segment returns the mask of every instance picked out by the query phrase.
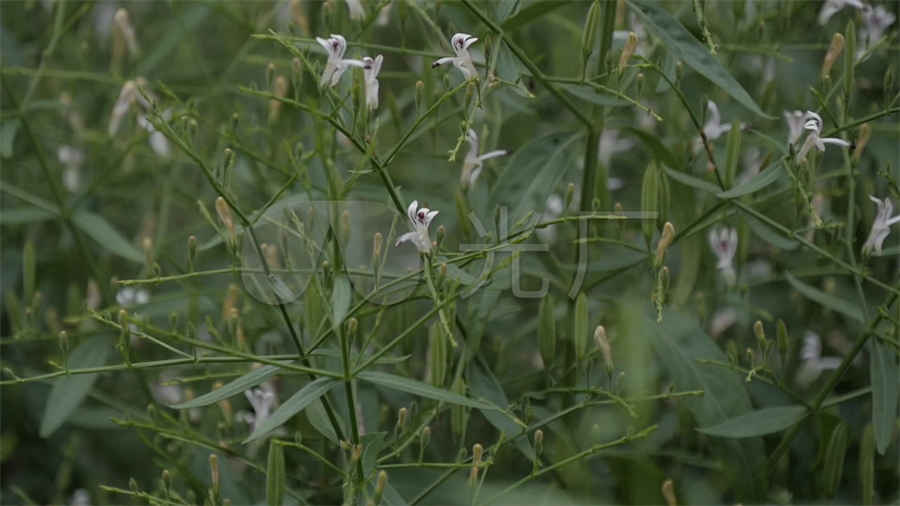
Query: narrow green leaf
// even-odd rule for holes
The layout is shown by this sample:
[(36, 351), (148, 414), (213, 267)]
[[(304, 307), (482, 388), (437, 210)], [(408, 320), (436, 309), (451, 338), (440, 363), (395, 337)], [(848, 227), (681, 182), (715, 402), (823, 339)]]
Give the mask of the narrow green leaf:
[(806, 407), (796, 406), (782, 406), (762, 409), (750, 412), (731, 418), (713, 426), (698, 428), (698, 431), (709, 435), (728, 438), (744, 438), (761, 436), (781, 431), (793, 425), (803, 419), (806, 413)]
[(0, 157), (5, 158), (10, 158), (12, 155), (15, 137), (21, 122), (19, 118), (9, 118), (0, 122)]
[(556, 358), (556, 346), (557, 342), (555, 318), (553, 313), (554, 307), (552, 296), (548, 295), (542, 298), (539, 307), (539, 321), (538, 328), (540, 352), (543, 360), (545, 369), (549, 369)]
[(562, 6), (571, 3), (569, 0), (537, 0), (520, 9), (513, 15), (509, 17), (503, 22), (502, 27), (505, 31), (511, 31), (527, 24), (541, 17), (545, 14)]
[(793, 250), (800, 246), (799, 242), (786, 237), (764, 222), (758, 220), (750, 215), (746, 215), (747, 223), (752, 231), (762, 240), (777, 248), (787, 250)]
[(843, 314), (860, 322), (864, 322), (865, 320), (859, 307), (848, 301), (826, 293), (798, 280), (789, 272), (785, 272), (785, 277), (795, 290), (799, 291), (803, 295), (812, 300), (828, 308)]
[(84, 210), (80, 210), (72, 215), (73, 223), (96, 241), (104, 248), (113, 253), (127, 259), (141, 263), (145, 261), (145, 257), (143, 253), (122, 235), (103, 217), (90, 211)]
[(687, 29), (667, 11), (657, 3), (646, 0), (627, 0), (628, 4), (646, 27), (651, 32), (662, 40), (666, 48), (674, 53), (686, 64), (721, 88), (751, 111), (765, 118), (773, 118), (763, 112), (758, 105), (747, 92), (708, 50), (705, 46), (695, 39)]
[(185, 409), (206, 406), (234, 396), (261, 384), (276, 374), (281, 369), (277, 366), (271, 365), (267, 365), (256, 369), (238, 378), (219, 388), (186, 402), (170, 406), (175, 409)]
[(719, 187), (712, 183), (680, 171), (669, 168), (665, 168), (667, 175), (676, 181), (693, 188), (703, 191), (717, 194), (721, 191)]
[[(508, 409), (509, 401), (500, 383), (490, 370), (485, 367), (482, 362), (476, 360), (471, 363), (470, 370), (470, 388), (472, 393), (481, 397), (504, 409)], [(505, 412), (496, 410), (482, 410), (481, 412), (490, 423), (505, 435), (507, 439), (522, 432), (526, 426), (524, 422), (512, 417)], [(532, 460), (536, 457), (535, 452), (529, 440), (524, 437), (519, 437), (514, 442), (517, 448), (527, 459)]]
[(637, 128), (629, 127), (622, 130), (631, 134), (638, 138), (652, 153), (656, 159), (662, 166), (673, 169), (681, 165), (676, 158), (672, 151), (661, 142), (659, 136), (652, 134), (647, 131)]
[(359, 372), (358, 378), (381, 386), (440, 401), (486, 410), (495, 410), (498, 408), (490, 403), (465, 397), (444, 389), (440, 389), (419, 381), (387, 373), (372, 371)]
[(743, 183), (729, 190), (717, 193), (717, 197), (724, 199), (728, 199), (738, 197), (752, 193), (761, 189), (773, 183), (781, 178), (784, 174), (784, 169), (782, 165), (778, 165), (777, 167), (763, 171), (755, 175), (751, 178)]
[(731, 187), (734, 183), (740, 156), (740, 150), (742, 139), (742, 130), (739, 122), (735, 121), (732, 126), (727, 138), (726, 150), (725, 173), (725, 186)]
[(611, 107), (624, 106), (629, 105), (629, 102), (611, 94), (603, 92), (591, 86), (571, 83), (559, 84), (557, 87), (565, 91), (575, 97), (584, 101), (598, 105)]
[(860, 442), (859, 457), (859, 471), (862, 501), (860, 502), (866, 506), (874, 504), (874, 488), (875, 482), (874, 478), (875, 472), (874, 468), (875, 454), (875, 449), (873, 427), (871, 424), (867, 424), (863, 430)]
[(47, 220), (55, 217), (55, 214), (47, 210), (31, 207), (24, 207), (22, 208), (9, 208), (3, 209), (0, 213), (0, 225), (12, 225), (27, 224), (39, 221)]
[(332, 308), (332, 322), (334, 326), (340, 325), (344, 320), (350, 308), (352, 296), (352, 289), (349, 281), (344, 275), (339, 275), (334, 280), (331, 302)]
[(870, 378), (872, 390), (872, 421), (875, 445), (879, 454), (885, 455), (892, 438), (897, 421), (898, 389), (898, 378), (900, 378), (900, 369), (898, 369), (896, 352), (878, 339), (872, 337), (868, 343), (870, 356)]
[(834, 496), (842, 476), (847, 447), (848, 437), (847, 425), (843, 422), (839, 422), (832, 431), (825, 451), (823, 481), (825, 495), (829, 497)]
[[(41, 437), (46, 438), (56, 431), (76, 409), (88, 394), (97, 378), (97, 374), (78, 374), (57, 378), (54, 383), (46, 404), (39, 432)], [(110, 340), (105, 336), (97, 336), (78, 345), (71, 353), (68, 360), (68, 365), (71, 369), (98, 367), (105, 365), (107, 357), (111, 348)]]
[(577, 362), (581, 363), (587, 354), (589, 340), (587, 298), (583, 292), (578, 295), (576, 300), (573, 324), (573, 337), (575, 356)]
[(377, 457), (385, 447), (387, 432), (377, 432), (363, 435), (360, 442), (363, 446), (363, 451), (361, 458), (364, 476), (368, 479), (372, 477), (376, 472)]
[(283, 450), (283, 446), (274, 440), (270, 440), (266, 474), (266, 498), (268, 506), (282, 506), (285, 484), (285, 463)]
[(304, 409), (311, 403), (317, 400), (333, 388), (339, 384), (339, 380), (332, 378), (319, 378), (307, 384), (293, 395), (271, 414), (243, 443), (247, 443), (259, 439), (285, 423), (296, 414)]
[[(339, 443), (337, 435), (329, 420), (321, 398), (311, 403), (305, 411), (306, 418), (316, 430), (328, 440), (335, 444)], [(341, 429), (343, 430), (345, 425), (342, 421), (338, 414), (336, 414)]]

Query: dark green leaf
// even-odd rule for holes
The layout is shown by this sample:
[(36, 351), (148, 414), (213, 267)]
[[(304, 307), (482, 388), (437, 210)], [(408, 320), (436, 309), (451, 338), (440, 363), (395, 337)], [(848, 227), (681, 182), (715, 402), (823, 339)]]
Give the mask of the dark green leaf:
[(18, 208), (4, 209), (0, 215), (0, 225), (12, 225), (27, 224), (54, 218), (56, 215), (50, 211), (33, 207), (25, 207), (23, 208)]
[(285, 423), (296, 414), (324, 395), (330, 390), (339, 384), (339, 381), (333, 378), (319, 378), (307, 384), (293, 395), (271, 414), (244, 442), (245, 443), (259, 439)]
[[(504, 409), (509, 409), (509, 402), (507, 397), (496, 377), (477, 360), (470, 365), (470, 389), (472, 393), (481, 397)], [(511, 416), (506, 412), (495, 410), (482, 410), (482, 413), (488, 421), (508, 438), (518, 435), (525, 429), (526, 424), (520, 420)], [(515, 440), (516, 448), (528, 459), (532, 461), (535, 457), (535, 452), (529, 440), (524, 437), (520, 437)]]
[(872, 422), (874, 433), (874, 439), (878, 453), (884, 456), (890, 444), (897, 422), (898, 388), (898, 378), (900, 378), (900, 369), (897, 364), (897, 352), (874, 337), (869, 340), (870, 366), (870, 379), (872, 387)]
[(352, 297), (352, 291), (349, 280), (345, 276), (339, 275), (334, 280), (331, 302), (332, 306), (332, 321), (334, 326), (340, 325), (344, 320), (350, 308)]
[(513, 15), (508, 18), (503, 22), (502, 27), (505, 31), (511, 31), (527, 24), (541, 17), (545, 14), (562, 6), (571, 3), (569, 0), (535, 0), (525, 7), (520, 9)]
[(212, 404), (248, 390), (264, 382), (276, 374), (280, 369), (278, 366), (268, 365), (256, 369), (238, 378), (219, 388), (186, 402), (171, 406), (173, 409), (185, 409), (206, 406)]
[(758, 173), (748, 180), (737, 186), (726, 191), (717, 193), (717, 197), (725, 199), (733, 198), (752, 193), (761, 189), (776, 181), (784, 175), (784, 168), (779, 164), (777, 167)]
[(496, 410), (496, 406), (486, 402), (465, 397), (444, 389), (440, 389), (419, 381), (387, 373), (372, 371), (359, 372), (358, 378), (381, 386), (440, 401), (481, 409)]
[(0, 157), (4, 158), (8, 158), (12, 156), (13, 147), (16, 134), (21, 123), (19, 118), (9, 118), (0, 122)]
[(806, 408), (802, 406), (780, 406), (752, 411), (729, 419), (715, 425), (696, 429), (699, 431), (709, 435), (728, 438), (742, 438), (755, 437), (779, 432), (793, 425), (803, 419), (806, 413)]
[(626, 0), (633, 11), (650, 31), (662, 40), (666, 48), (674, 53), (686, 64), (721, 88), (751, 111), (763, 117), (772, 118), (764, 113), (753, 99), (747, 92), (708, 50), (705, 46), (695, 39), (686, 28), (659, 4), (648, 0)]
[(719, 187), (712, 183), (680, 171), (668, 168), (665, 168), (666, 174), (674, 180), (683, 184), (702, 191), (718, 194), (721, 191)]
[(145, 256), (142, 252), (123, 236), (103, 217), (90, 211), (84, 210), (80, 210), (72, 215), (72, 220), (74, 224), (100, 244), (104, 248), (113, 253), (127, 259), (142, 263), (146, 260)]
[[(41, 437), (46, 438), (56, 431), (76, 409), (88, 394), (97, 378), (97, 374), (78, 374), (61, 377), (55, 380), (46, 404), (39, 432)], [(70, 369), (99, 367), (104, 365), (111, 347), (110, 340), (105, 336), (96, 336), (82, 343), (72, 350), (68, 360), (68, 365)]]
[(266, 473), (266, 498), (268, 506), (282, 506), (285, 484), (285, 463), (283, 450), (283, 446), (274, 440), (270, 440)]
[(828, 308), (843, 314), (860, 322), (865, 322), (861, 309), (853, 303), (822, 291), (807, 284), (794, 277), (790, 272), (785, 272), (785, 277), (795, 290), (799, 291), (803, 295), (812, 300)]

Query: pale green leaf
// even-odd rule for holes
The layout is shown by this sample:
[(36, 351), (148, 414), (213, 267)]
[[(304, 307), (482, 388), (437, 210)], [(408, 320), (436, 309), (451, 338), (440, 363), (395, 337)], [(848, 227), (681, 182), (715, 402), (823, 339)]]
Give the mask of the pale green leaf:
[(358, 378), (384, 387), (435, 400), (486, 410), (495, 410), (498, 408), (490, 403), (465, 397), (444, 389), (437, 388), (423, 382), (387, 373), (372, 371), (359, 372)]
[[(41, 437), (46, 438), (56, 431), (77, 408), (88, 394), (97, 378), (97, 374), (79, 374), (63, 376), (56, 379), (47, 401), (42, 419), (39, 433)], [(80, 344), (71, 351), (68, 361), (69, 368), (74, 369), (98, 367), (105, 365), (111, 346), (110, 340), (105, 336), (96, 336)]]
[(339, 381), (333, 378), (319, 378), (307, 384), (293, 395), (279, 407), (261, 424), (256, 429), (243, 443), (247, 443), (259, 439), (282, 425), (313, 402), (319, 399), (333, 388), (339, 384)]
[(853, 303), (822, 291), (801, 281), (788, 272), (786, 272), (785, 277), (792, 287), (806, 297), (826, 307), (860, 322), (865, 322), (861, 309)]
[(796, 405), (765, 408), (753, 411), (728, 419), (721, 423), (714, 425), (696, 429), (700, 432), (713, 436), (729, 438), (744, 438), (761, 436), (778, 432), (787, 429), (804, 418), (807, 411), (805, 407)]
[(144, 254), (121, 234), (101, 215), (85, 210), (79, 210), (72, 215), (72, 222), (89, 236), (99, 243), (102, 247), (119, 256), (133, 261), (143, 263), (146, 259)]
[(186, 402), (171, 406), (173, 409), (185, 409), (206, 406), (220, 401), (226, 399), (250, 389), (264, 382), (276, 374), (281, 369), (277, 366), (271, 365), (267, 365), (256, 369), (238, 378), (219, 388)]
[(757, 191), (773, 183), (779, 179), (784, 175), (784, 168), (780, 165), (774, 168), (760, 172), (741, 184), (726, 191), (717, 193), (718, 198), (727, 199), (743, 196)]

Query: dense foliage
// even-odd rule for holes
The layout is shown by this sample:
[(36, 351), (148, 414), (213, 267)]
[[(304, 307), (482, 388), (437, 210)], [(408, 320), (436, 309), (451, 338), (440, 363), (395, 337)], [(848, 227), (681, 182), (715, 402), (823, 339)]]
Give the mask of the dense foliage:
[(896, 2), (841, 0), (791, 2), (476, 0), (179, 1), (142, 2), (33, 0), (0, 3), (2, 307), (1, 502), (29, 504), (518, 504), (893, 503), (899, 500), (900, 258), (892, 201), (900, 199)]

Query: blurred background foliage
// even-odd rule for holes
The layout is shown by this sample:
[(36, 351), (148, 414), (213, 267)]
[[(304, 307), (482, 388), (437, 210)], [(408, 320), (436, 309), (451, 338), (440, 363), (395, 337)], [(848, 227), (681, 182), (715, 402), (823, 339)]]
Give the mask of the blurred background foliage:
[[(269, 503), (330, 504), (375, 498), (376, 468), (390, 476), (383, 501), (392, 504), (894, 503), (900, 499), (897, 405), (900, 243), (890, 235), (878, 256), (860, 255), (878, 210), (868, 197), (900, 199), (896, 23), (872, 41), (867, 10), (848, 5), (820, 24), (824, 2), (603, 2), (539, 0), (362, 2), (363, 18), (353, 18), (347, 1), (87, 1), (1, 2), (0, 222), (2, 233), (2, 496), (2, 503)], [(256, 297), (240, 270), (255, 258), (237, 209), (261, 224), (283, 209), (309, 210), (309, 201), (372, 201), (387, 215), (400, 216), (412, 199), (440, 212), (430, 232), (441, 244), (427, 265), (437, 280), (419, 283), (404, 302), (378, 307), (342, 290), (341, 259), (330, 255), (303, 295), (281, 309)], [(251, 372), (253, 362), (292, 359), (297, 351), (285, 321), (314, 352), (314, 367), (343, 375), (343, 350), (366, 357), (403, 335), (372, 368), (411, 380), (399, 388), (361, 379), (326, 394), (349, 441), (351, 419), (362, 429), (364, 477), (355, 482), (353, 451), (338, 444), (322, 403), (316, 401), (265, 440), (247, 442), (253, 405), (240, 394), (197, 409), (169, 408)], [(365, 114), (362, 73), (350, 70), (334, 90), (317, 87), (326, 57), (313, 37), (345, 36), (350, 59), (384, 54), (379, 109)], [(824, 133), (853, 142), (796, 160), (783, 112), (815, 110), (825, 118)], [(459, 31), (481, 39), (471, 49), (481, 76), (476, 85), (463, 82), (457, 69), (431, 68), (432, 59), (451, 54), (448, 38)], [(503, 148), (509, 155), (487, 162), (477, 183), (465, 192), (459, 182), (468, 127), (478, 132), (482, 152)], [(281, 406), (309, 381), (299, 370), (284, 369), (265, 386)], [(657, 211), (658, 219), (562, 221), (534, 230), (533, 223), (615, 211)], [(116, 130), (110, 123), (127, 82), (139, 90)], [(843, 49), (826, 79), (822, 67), (835, 33), (843, 34)], [(365, 211), (347, 213), (348, 227), (370, 244)], [(710, 124), (717, 114), (731, 130), (701, 141), (697, 126)], [(216, 186), (233, 204), (234, 236), (223, 221)], [(542, 298), (516, 297), (514, 287), (537, 291), (545, 280), (550, 293)], [(470, 479), (475, 444), (485, 449), (477, 481)], [(630, 32), (638, 36), (633, 56), (618, 66)], [(66, 368), (104, 367), (100, 374), (64, 374)], [(124, 7), (135, 44), (115, 18)], [(461, 405), (459, 395), (504, 411)], [(218, 489), (211, 478), (209, 454), (217, 455)], [(425, 395), (410, 393), (422, 382), (441, 389)], [(509, 237), (528, 247), (513, 257)], [(897, 16), (896, 1), (879, 6)], [(571, 291), (581, 265), (584, 282)]]

